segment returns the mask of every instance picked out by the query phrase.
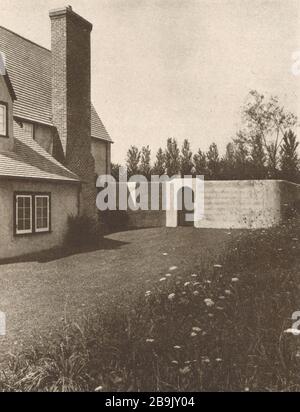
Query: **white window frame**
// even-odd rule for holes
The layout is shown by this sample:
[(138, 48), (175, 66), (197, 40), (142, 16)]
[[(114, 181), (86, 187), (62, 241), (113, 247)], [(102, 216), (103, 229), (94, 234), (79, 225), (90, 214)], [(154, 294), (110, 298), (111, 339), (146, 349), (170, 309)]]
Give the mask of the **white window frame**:
[[(28, 234), (32, 234), (33, 232), (33, 227), (32, 216), (33, 212), (32, 207), (32, 195), (26, 195), (18, 194), (20, 195), (16, 195), (16, 205), (15, 209), (16, 217), (15, 215), (16, 223), (16, 233), (17, 235)], [(19, 230), (18, 227), (18, 199), (20, 198), (29, 198), (30, 200), (30, 229), (24, 230)]]
[[(26, 137), (34, 139), (34, 124), (29, 122), (23, 122), (23, 127), (24, 133)], [(29, 127), (30, 129), (30, 135), (29, 133), (25, 131), (26, 127)]]
[[(34, 195), (35, 201), (35, 232), (38, 233), (43, 233), (47, 232), (47, 234), (50, 230), (50, 196), (48, 195)], [(37, 226), (37, 218), (38, 220), (37, 213), (37, 199), (47, 199), (47, 228), (42, 228), (38, 229)]]
[(0, 105), (3, 109), (4, 116), (3, 121), (4, 129), (4, 133), (1, 133), (1, 130), (0, 132), (0, 136), (5, 137), (7, 137), (7, 127), (8, 129), (7, 120), (8, 117), (7, 112), (8, 108), (7, 104), (0, 102)]

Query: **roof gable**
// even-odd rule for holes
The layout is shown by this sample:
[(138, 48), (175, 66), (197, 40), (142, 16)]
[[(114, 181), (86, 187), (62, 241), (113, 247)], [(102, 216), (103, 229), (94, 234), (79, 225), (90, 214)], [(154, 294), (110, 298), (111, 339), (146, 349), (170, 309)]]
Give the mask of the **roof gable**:
[[(17, 98), (14, 104), (14, 115), (21, 118), (28, 119), (35, 122), (53, 126), (52, 125), (51, 76), (51, 51), (28, 40), (0, 26), (0, 51), (5, 54), (7, 67), (12, 85)], [(91, 133), (92, 137), (111, 142), (112, 141), (95, 109), (92, 104), (91, 113)]]

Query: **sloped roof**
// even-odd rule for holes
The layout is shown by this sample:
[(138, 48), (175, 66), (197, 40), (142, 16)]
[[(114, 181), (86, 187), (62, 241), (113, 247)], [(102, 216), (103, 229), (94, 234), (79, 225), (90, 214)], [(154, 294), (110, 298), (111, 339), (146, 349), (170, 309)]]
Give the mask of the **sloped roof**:
[[(52, 125), (51, 79), (51, 51), (28, 40), (0, 26), (0, 51), (5, 54), (7, 67), (9, 74), (17, 99), (14, 103), (14, 115), (22, 118), (29, 119), (36, 122)], [(92, 137), (111, 142), (112, 141), (95, 109), (92, 104), (91, 115), (91, 133)]]
[(10, 178), (31, 179), (40, 179), (44, 180), (79, 183), (80, 181), (78, 177), (58, 162), (42, 148), (33, 139), (15, 138), (15, 151), (0, 152), (0, 177)]

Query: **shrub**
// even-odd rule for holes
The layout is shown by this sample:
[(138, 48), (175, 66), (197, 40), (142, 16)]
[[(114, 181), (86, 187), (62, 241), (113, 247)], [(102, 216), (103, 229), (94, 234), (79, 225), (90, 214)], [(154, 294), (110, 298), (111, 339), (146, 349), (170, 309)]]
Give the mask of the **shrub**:
[(67, 231), (65, 236), (64, 243), (65, 247), (69, 249), (82, 249), (89, 248), (92, 246), (97, 246), (101, 243), (102, 232), (99, 224), (96, 219), (91, 218), (87, 216), (72, 216), (72, 215), (68, 217), (67, 227)]

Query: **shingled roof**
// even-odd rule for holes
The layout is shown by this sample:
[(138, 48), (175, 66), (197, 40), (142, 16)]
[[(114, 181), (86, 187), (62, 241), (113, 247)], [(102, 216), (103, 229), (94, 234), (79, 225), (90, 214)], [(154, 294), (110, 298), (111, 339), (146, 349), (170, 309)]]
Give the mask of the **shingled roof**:
[[(0, 26), (0, 51), (5, 54), (7, 67), (12, 85), (17, 98), (14, 104), (14, 116), (40, 123), (52, 126), (51, 77), (51, 51), (28, 40)], [(92, 104), (91, 113), (91, 137), (110, 142), (112, 141), (95, 109)]]
[(7, 178), (32, 179), (78, 183), (80, 182), (79, 178), (58, 162), (42, 148), (32, 139), (23, 139), (15, 138), (15, 151), (0, 152), (0, 179), (3, 177)]

